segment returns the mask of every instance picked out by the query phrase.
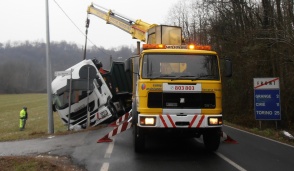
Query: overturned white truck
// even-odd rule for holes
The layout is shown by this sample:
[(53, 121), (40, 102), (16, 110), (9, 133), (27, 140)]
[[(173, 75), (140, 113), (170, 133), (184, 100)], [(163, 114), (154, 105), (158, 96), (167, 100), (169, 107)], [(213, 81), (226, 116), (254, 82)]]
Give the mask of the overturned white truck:
[[(70, 129), (79, 129), (86, 128), (88, 121), (88, 114), (89, 116), (89, 122), (90, 126), (94, 126), (110, 118), (116, 119), (120, 115), (130, 108), (131, 104), (130, 100), (131, 94), (131, 84), (127, 85), (117, 82), (116, 74), (122, 74), (126, 77), (125, 67), (123, 62), (113, 62), (110, 71), (103, 70), (101, 62), (100, 62), (95, 59), (90, 60), (84, 60), (77, 64), (65, 70), (71, 72), (71, 75), (57, 76), (52, 82), (53, 104), (53, 111), (57, 111), (64, 124), (68, 125)], [(118, 77), (122, 77), (121, 75), (117, 75)], [(119, 70), (125, 70), (122, 72)], [(70, 89), (72, 93), (70, 94)]]

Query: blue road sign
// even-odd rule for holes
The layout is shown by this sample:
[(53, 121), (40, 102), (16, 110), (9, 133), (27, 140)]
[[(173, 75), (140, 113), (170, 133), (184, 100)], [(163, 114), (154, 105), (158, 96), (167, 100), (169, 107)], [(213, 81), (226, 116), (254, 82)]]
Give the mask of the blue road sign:
[(254, 93), (255, 113), (256, 120), (281, 120), (280, 101), (280, 90), (270, 90), (260, 89), (256, 89)]
[(257, 120), (281, 120), (280, 101), (279, 77), (275, 78), (254, 78), (254, 104), (255, 110), (254, 109), (256, 121)]

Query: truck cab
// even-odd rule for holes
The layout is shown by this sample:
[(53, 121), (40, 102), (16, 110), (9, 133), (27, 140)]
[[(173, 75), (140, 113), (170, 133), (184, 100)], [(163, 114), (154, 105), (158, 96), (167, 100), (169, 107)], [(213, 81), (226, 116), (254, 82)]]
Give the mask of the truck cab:
[(138, 68), (137, 72), (135, 97), (133, 103), (132, 111), (134, 130), (135, 151), (140, 152), (144, 150), (145, 138), (147, 135), (160, 134), (165, 135), (169, 132), (173, 135), (177, 134), (198, 137), (203, 136), (205, 146), (210, 151), (215, 151), (219, 147), (221, 128), (223, 123), (222, 118), (222, 93), (219, 58), (216, 52), (212, 51), (210, 46), (149, 44), (144, 44), (142, 53), (137, 61)]
[[(53, 107), (58, 113), (64, 124), (70, 125), (70, 129), (80, 129), (86, 127), (87, 119), (87, 107), (90, 114), (90, 125), (94, 126), (104, 121), (112, 116), (113, 106), (110, 105), (110, 100), (112, 97), (111, 93), (103, 78), (99, 72), (93, 60), (83, 60), (77, 64), (67, 69), (66, 71), (72, 71), (71, 75), (57, 76), (52, 82), (53, 103)], [(92, 88), (91, 90), (80, 88), (72, 88), (72, 93), (70, 97), (69, 92), (70, 91), (69, 82), (71, 80), (81, 80), (81, 70), (86, 67), (91, 67), (91, 69), (95, 70), (96, 75), (94, 79), (89, 80)]]

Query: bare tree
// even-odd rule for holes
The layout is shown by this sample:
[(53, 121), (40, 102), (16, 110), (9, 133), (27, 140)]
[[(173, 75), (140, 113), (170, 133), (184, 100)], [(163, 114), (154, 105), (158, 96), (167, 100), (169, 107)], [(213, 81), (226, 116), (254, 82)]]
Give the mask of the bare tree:
[(201, 0), (199, 1), (185, 1), (186, 5), (181, 1), (172, 8), (170, 12), (169, 24), (173, 23), (183, 28), (185, 38), (190, 41), (205, 44), (211, 44), (216, 51), (222, 56), (231, 57), (234, 65), (234, 76), (230, 79), (223, 78), (223, 93), (224, 97), (223, 104), (226, 119), (242, 124), (246, 123), (247, 125), (256, 126), (254, 115), (253, 96), (253, 88), (252, 86), (253, 78), (260, 77), (280, 77), (282, 118), (281, 125), (289, 128), (294, 121), (294, 106), (286, 104), (293, 104), (294, 88), (293, 90), (294, 80), (292, 77), (294, 70), (294, 38), (293, 34), (294, 26), (293, 0)]

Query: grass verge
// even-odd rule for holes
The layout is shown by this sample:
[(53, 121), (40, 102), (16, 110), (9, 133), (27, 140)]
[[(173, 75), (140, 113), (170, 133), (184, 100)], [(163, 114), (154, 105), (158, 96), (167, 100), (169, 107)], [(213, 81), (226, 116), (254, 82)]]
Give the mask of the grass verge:
[[(0, 117), (0, 133), (1, 131), (0, 141), (11, 141), (16, 140), (36, 138), (48, 135), (48, 117), (47, 94), (0, 94), (0, 110), (1, 108)], [(19, 131), (19, 112), (25, 105), (28, 109), (28, 119), (26, 125), (25, 131)], [(67, 132), (67, 128), (62, 122), (58, 114), (54, 112), (53, 114), (54, 124), (54, 132), (58, 134), (58, 133), (62, 133)]]
[(69, 171), (67, 170), (74, 171), (83, 171), (86, 169), (73, 165), (70, 159), (66, 157), (54, 156), (49, 156), (39, 155), (37, 156), (28, 156), (24, 157), (18, 156), (0, 157), (0, 161), (1, 171), (22, 171), (26, 170), (33, 171), (38, 171), (42, 170), (51, 171)]
[[(48, 117), (47, 94), (0, 94), (0, 130), (1, 134), (0, 137), (0, 141), (10, 141), (28, 139), (44, 137), (48, 136)], [(40, 155), (36, 156), (6, 156), (0, 157), (0, 170), (6, 171), (17, 171), (24, 170), (37, 171), (41, 170), (56, 171), (64, 171), (71, 170), (75, 171), (86, 170), (82, 168), (74, 165), (69, 158), (65, 157), (57, 156), (45, 156)], [(72, 133), (67, 130), (67, 126), (64, 125), (61, 120), (57, 113), (53, 113), (54, 125), (54, 129), (55, 135), (65, 134)], [(28, 109), (28, 118), (25, 130), (23, 131), (19, 131), (19, 112), (25, 105)]]

